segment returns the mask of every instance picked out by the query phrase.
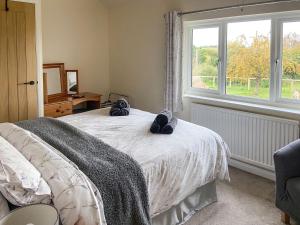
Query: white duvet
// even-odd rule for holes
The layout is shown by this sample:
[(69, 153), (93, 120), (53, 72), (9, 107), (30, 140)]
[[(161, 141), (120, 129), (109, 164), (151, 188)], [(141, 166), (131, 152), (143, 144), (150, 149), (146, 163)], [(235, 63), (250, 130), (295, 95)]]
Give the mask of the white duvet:
[(221, 180), (229, 180), (228, 165), (229, 150), (226, 144), (220, 136), (209, 129), (180, 120), (179, 121), (174, 133), (171, 135), (155, 135), (150, 133), (149, 129), (156, 115), (138, 110), (132, 108), (128, 117), (109, 117), (109, 108), (73, 115), (60, 118), (60, 119), (100, 139), (118, 150), (123, 152), (134, 158), (141, 166), (147, 181), (150, 201), (151, 216), (153, 217), (169, 209), (180, 202), (200, 187), (218, 178)]

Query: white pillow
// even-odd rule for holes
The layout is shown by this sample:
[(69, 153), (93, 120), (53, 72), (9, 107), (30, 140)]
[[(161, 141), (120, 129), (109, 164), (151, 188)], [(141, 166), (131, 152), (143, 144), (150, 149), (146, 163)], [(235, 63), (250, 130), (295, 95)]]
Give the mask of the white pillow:
[(15, 205), (20, 206), (31, 204), (44, 203), (50, 203), (51, 199), (51, 191), (49, 187), (42, 177), (38, 170), (14, 147), (2, 137), (0, 135), (0, 191), (7, 200), (11, 203)]
[(2, 195), (0, 192), (0, 219), (8, 214), (10, 210), (9, 209), (7, 201)]

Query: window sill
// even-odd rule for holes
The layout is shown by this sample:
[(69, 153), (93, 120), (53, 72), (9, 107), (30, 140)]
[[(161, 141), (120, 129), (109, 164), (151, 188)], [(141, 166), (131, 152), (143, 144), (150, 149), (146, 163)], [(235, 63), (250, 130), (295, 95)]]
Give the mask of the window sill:
[(187, 98), (192, 99), (193, 102), (197, 103), (201, 103), (207, 105), (215, 106), (219, 107), (232, 109), (249, 112), (267, 115), (279, 117), (288, 119), (299, 120), (300, 122), (300, 107), (299, 109), (295, 108), (290, 108), (283, 105), (278, 106), (268, 105), (253, 103), (249, 103), (233, 100), (224, 99), (220, 98), (212, 97), (201, 96), (192, 94), (184, 94), (184, 97)]

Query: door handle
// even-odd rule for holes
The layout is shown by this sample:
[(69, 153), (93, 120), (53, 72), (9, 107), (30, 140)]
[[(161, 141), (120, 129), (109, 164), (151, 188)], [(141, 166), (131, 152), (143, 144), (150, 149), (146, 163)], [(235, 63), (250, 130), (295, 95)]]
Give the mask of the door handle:
[(18, 85), (35, 85), (35, 81), (28, 81), (30, 82), (21, 83)]

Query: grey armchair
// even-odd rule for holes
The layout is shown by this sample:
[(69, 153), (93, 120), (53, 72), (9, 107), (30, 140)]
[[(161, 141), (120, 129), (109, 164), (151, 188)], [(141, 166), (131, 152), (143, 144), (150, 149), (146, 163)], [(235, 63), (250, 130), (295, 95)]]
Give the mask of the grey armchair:
[(290, 224), (290, 217), (294, 218), (300, 224), (300, 140), (297, 140), (284, 147), (278, 151), (274, 154), (274, 158), (276, 177), (276, 205), (282, 212), (282, 221), (286, 224)]

